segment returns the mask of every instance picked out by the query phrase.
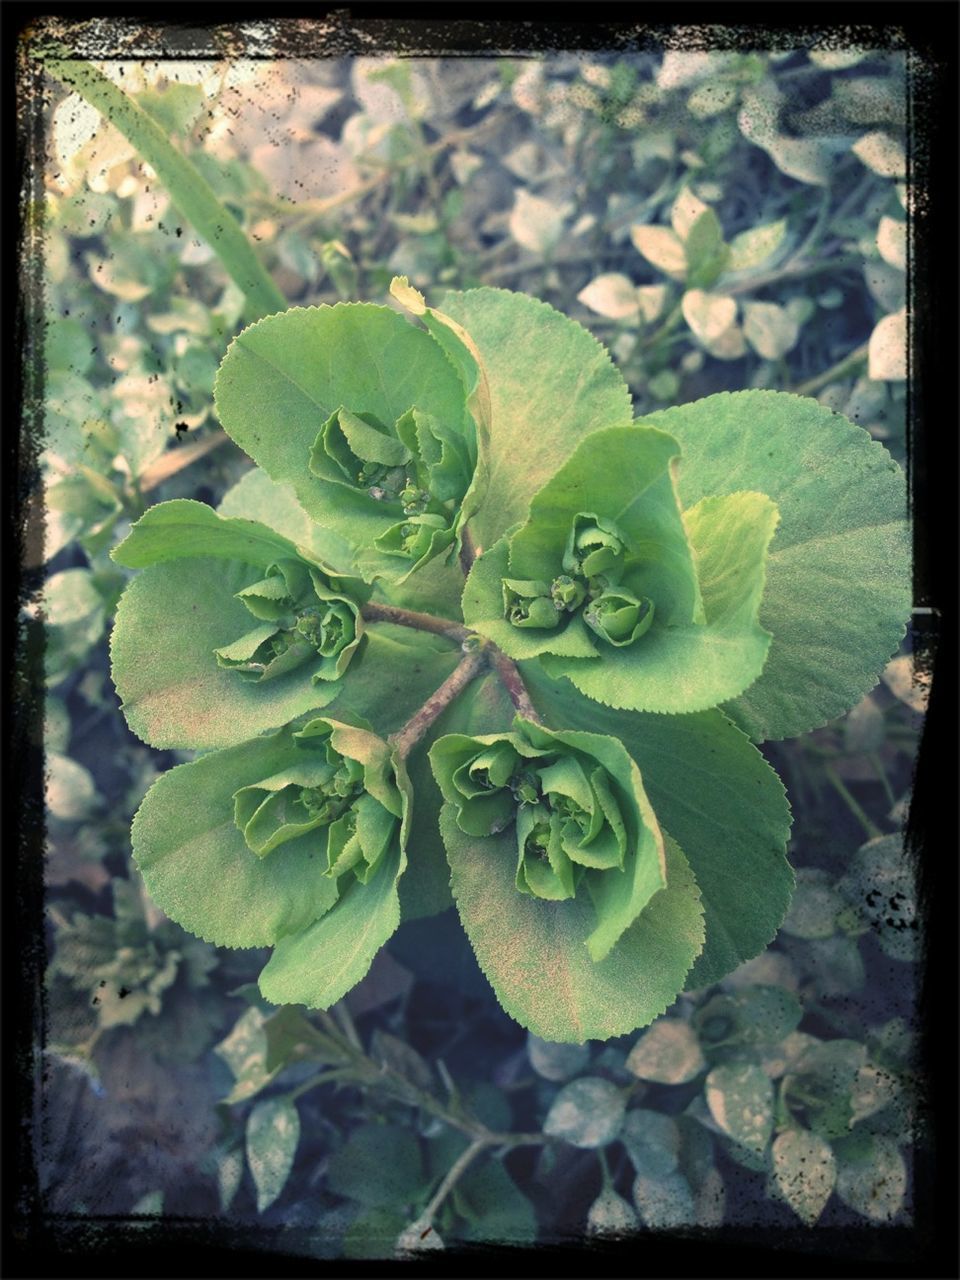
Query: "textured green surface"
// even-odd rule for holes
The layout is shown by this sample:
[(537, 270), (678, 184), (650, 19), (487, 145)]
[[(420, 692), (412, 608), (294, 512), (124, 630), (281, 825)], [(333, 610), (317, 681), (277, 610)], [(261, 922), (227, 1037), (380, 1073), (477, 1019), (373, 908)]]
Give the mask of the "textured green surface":
[(465, 328), (480, 354), (490, 386), (491, 422), (488, 488), (484, 505), (469, 524), (472, 533), (481, 550), (492, 545), (510, 526), (524, 519), (531, 496), (559, 467), (588, 432), (603, 427), (628, 424), (632, 417), (631, 396), (605, 349), (581, 326), (534, 297), (499, 289), (482, 288), (461, 293), (447, 293), (441, 300), (441, 310)]
[(770, 548), (760, 622), (774, 637), (762, 677), (725, 709), (755, 739), (793, 737), (846, 711), (877, 682), (878, 673), (901, 641), (911, 606), (910, 549), (906, 525), (905, 475), (886, 450), (864, 431), (811, 399), (760, 390), (717, 395), (646, 416), (641, 422), (668, 431), (678, 439), (684, 453), (677, 484), (685, 509), (706, 496), (749, 490), (765, 493), (776, 503), (782, 520)]
[(336, 899), (336, 885), (321, 875), (321, 847), (311, 833), (278, 847), (267, 859), (251, 853), (234, 821), (234, 792), (303, 760), (303, 753), (287, 731), (209, 754), (165, 772), (148, 792), (132, 824), (133, 855), (151, 897), (163, 911), (184, 928), (220, 946), (251, 947), (271, 945), (283, 934), (303, 928), (327, 910)]
[(370, 414), (390, 431), (401, 416), (414, 407), (465, 431), (465, 389), (454, 366), (427, 332), (412, 325), (391, 309), (365, 303), (340, 303), (332, 307), (294, 308), (245, 329), (230, 345), (216, 378), (215, 397), (218, 414), (226, 431), (276, 481), (290, 484), (306, 513), (350, 543), (369, 575), (375, 567), (389, 571), (403, 562), (374, 552), (373, 542), (402, 516), (398, 503), (378, 503), (361, 491), (323, 480), (307, 469), (312, 450), (323, 425), (342, 406), (354, 414)]
[(673, 1002), (703, 941), (703, 922), (698, 891), (685, 859), (675, 844), (667, 840), (667, 887), (659, 892), (602, 962), (593, 964), (585, 942), (595, 925), (592, 905), (582, 896), (557, 903), (518, 893), (515, 887), (515, 840), (512, 831), (480, 839), (465, 835), (455, 823), (453, 806), (445, 805), (440, 821), (451, 867), (451, 886), (463, 924), (481, 967), (506, 1012), (543, 1039), (573, 1043), (622, 1035), (654, 1020)]
[(680, 843), (693, 871), (702, 896), (706, 927), (706, 945), (694, 965), (687, 984), (691, 990), (716, 982), (742, 962), (760, 953), (773, 938), (789, 905), (794, 878), (784, 853), (790, 826), (790, 811), (780, 779), (745, 735), (716, 710), (681, 716), (621, 712), (583, 701), (567, 684), (548, 680), (533, 662), (521, 666), (536, 707), (549, 724), (587, 728), (617, 737), (636, 762), (660, 826)]

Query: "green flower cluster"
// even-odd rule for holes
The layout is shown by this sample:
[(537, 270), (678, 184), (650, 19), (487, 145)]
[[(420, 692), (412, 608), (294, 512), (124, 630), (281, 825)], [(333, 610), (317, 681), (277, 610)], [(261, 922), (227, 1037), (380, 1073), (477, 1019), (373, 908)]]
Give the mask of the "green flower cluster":
[(570, 900), (583, 888), (595, 911), (595, 926), (586, 943), (594, 962), (602, 960), (665, 882), (663, 840), (636, 766), (621, 745), (608, 736), (572, 731), (553, 731), (517, 716), (511, 733), (474, 736), (455, 734), (440, 738), (430, 751), (431, 762), (444, 799), (454, 807), (457, 827), (468, 836), (485, 837), (514, 828), (516, 847), (515, 887), (522, 893), (550, 901)]
[(459, 506), (470, 484), (476, 463), (476, 441), (433, 415), (414, 408), (402, 414), (390, 428), (370, 413), (353, 413), (342, 406), (325, 421), (309, 453), (309, 472), (319, 480), (351, 491), (353, 500), (388, 518), (387, 527), (373, 537), (373, 546), (385, 555), (401, 557), (418, 567), (450, 546), (456, 539)]
[(314, 566), (293, 560), (283, 560), (270, 565), (264, 578), (234, 593), (259, 624), (233, 643), (214, 650), (219, 666), (239, 672), (246, 679), (256, 681), (272, 679), (290, 672), (310, 659), (312, 681), (334, 680), (343, 674), (360, 641), (362, 629), (357, 602), (336, 589), (326, 573)]
[(250, 851), (263, 858), (284, 843), (314, 831), (326, 830), (323, 846), (323, 874), (334, 879), (351, 869), (359, 881), (365, 884), (391, 845), (399, 849), (399, 834), (404, 804), (387, 747), (376, 735), (318, 716), (293, 733), (293, 741), (303, 749), (304, 759), (271, 776), (240, 788), (234, 794), (234, 821)]
[(504, 614), (514, 627), (552, 630), (566, 623), (579, 609), (586, 625), (599, 638), (618, 648), (630, 645), (648, 630), (654, 618), (654, 604), (649, 598), (629, 589), (632, 584), (638, 589), (643, 577), (643, 564), (629, 558), (624, 535), (613, 521), (592, 513), (578, 512), (573, 518), (561, 562), (562, 572), (548, 583), (544, 580), (503, 579)]

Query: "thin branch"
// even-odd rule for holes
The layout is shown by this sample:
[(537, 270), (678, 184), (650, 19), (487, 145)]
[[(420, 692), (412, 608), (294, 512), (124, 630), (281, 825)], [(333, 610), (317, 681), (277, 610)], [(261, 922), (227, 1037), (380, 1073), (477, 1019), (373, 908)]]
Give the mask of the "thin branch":
[(446, 708), (479, 673), (487, 664), (486, 645), (467, 651), (461, 661), (452, 673), (400, 730), (390, 736), (388, 740), (395, 748), (401, 760), (405, 758)]
[(534, 707), (516, 664), (496, 646), (489, 645), (489, 659), (518, 713), (526, 719), (539, 724), (543, 722)]
[(469, 574), (471, 568), (480, 551), (475, 544), (468, 528), (464, 527), (461, 532), (461, 546), (459, 556), (460, 565), (465, 577)]
[(487, 1137), (475, 1139), (461, 1154), (450, 1168), (423, 1212), (421, 1219), (425, 1226), (432, 1223), (433, 1219), (447, 1196), (476, 1157), (492, 1144)]
[(869, 343), (865, 342), (826, 371), (791, 389), (793, 394), (802, 395), (811, 395), (831, 382), (844, 376), (859, 364), (868, 358)]
[(368, 603), (362, 607), (361, 614), (366, 621), (377, 621), (388, 622), (444, 636), (461, 644), (470, 637), (473, 633), (463, 626), (450, 620), (433, 615), (405, 609), (395, 606), (376, 603)]
[(221, 446), (230, 439), (223, 431), (217, 431), (201, 439), (190, 443), (178, 449), (166, 452), (145, 470), (139, 478), (139, 487), (141, 492), (148, 492), (197, 460)]

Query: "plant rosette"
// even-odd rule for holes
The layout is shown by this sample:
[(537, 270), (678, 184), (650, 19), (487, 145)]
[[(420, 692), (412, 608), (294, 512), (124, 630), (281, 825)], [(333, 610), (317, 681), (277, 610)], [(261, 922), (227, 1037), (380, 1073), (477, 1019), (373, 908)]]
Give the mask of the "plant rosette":
[[(782, 783), (754, 744), (806, 732), (847, 711), (870, 689), (902, 638), (911, 600), (903, 473), (869, 434), (811, 400), (766, 390), (714, 395), (633, 421), (629, 391), (605, 350), (580, 326), (534, 298), (491, 288), (448, 294), (438, 312), (402, 279), (391, 292), (408, 314), (362, 302), (279, 312), (243, 330), (227, 349), (214, 397), (224, 429), (259, 465), (226, 495), (219, 514), (197, 502), (165, 502), (147, 512), (113, 556), (138, 573), (120, 600), (112, 644), (114, 677), (130, 727), (155, 747), (220, 748), (160, 778), (133, 823), (137, 856), (156, 901), (181, 925), (225, 946), (277, 945), (261, 983), (266, 998), (325, 1007), (357, 981), (396, 924), (403, 843), (370, 860), (372, 809), (353, 788), (373, 760), (342, 749), (341, 727), (310, 752), (302, 736), (321, 708), (393, 752), (394, 785), (408, 798), (411, 865), (401, 883), (403, 917), (441, 911), (452, 895), (481, 966), (506, 1011), (544, 1039), (575, 1042), (624, 1034), (657, 1018), (683, 989), (711, 985), (769, 945), (789, 908), (794, 876), (785, 855), (791, 817)], [(340, 772), (327, 747), (356, 762)]]
[(510, 733), (442, 736), (430, 749), (431, 765), (446, 803), (441, 817), (451, 870), (452, 888), (466, 932), (504, 1007), (543, 1039), (562, 1039), (606, 1038), (630, 1030), (660, 1014), (680, 988), (703, 942), (702, 911), (695, 883), (677, 846), (667, 848), (636, 765), (621, 744), (608, 736), (577, 731), (556, 731), (517, 716)]
[(165, 773), (148, 793), (133, 823), (133, 855), (153, 900), (184, 927), (219, 946), (275, 948), (259, 980), (266, 999), (325, 1008), (340, 998), (368, 971), (372, 958), (400, 923), (398, 881), (405, 868), (411, 787), (391, 745), (368, 729), (316, 716), (301, 725), (202, 756)]

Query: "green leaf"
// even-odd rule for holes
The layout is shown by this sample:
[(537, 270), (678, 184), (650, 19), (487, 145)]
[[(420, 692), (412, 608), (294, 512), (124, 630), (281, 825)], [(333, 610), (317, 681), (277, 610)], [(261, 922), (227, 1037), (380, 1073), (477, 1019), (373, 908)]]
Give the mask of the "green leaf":
[[(603, 655), (600, 661), (557, 659), (547, 653), (542, 660), (545, 671), (552, 676), (565, 675), (586, 696), (615, 707), (663, 713), (691, 712), (710, 708), (750, 686), (762, 672), (770, 645), (770, 633), (756, 621), (764, 587), (765, 554), (777, 522), (776, 506), (760, 493), (739, 493), (716, 499), (705, 499), (685, 514), (684, 520), (698, 568), (706, 623), (659, 626), (656, 614), (649, 631), (635, 643)], [(655, 587), (651, 586), (651, 595), (656, 603)]]
[(605, 1146), (616, 1139), (622, 1126), (625, 1109), (624, 1093), (614, 1084), (604, 1078), (586, 1076), (565, 1085), (556, 1096), (544, 1122), (544, 1133), (563, 1140), (577, 1147), (590, 1149)]
[(907, 1173), (903, 1157), (895, 1141), (881, 1135), (871, 1135), (865, 1149), (856, 1160), (844, 1158), (839, 1165), (836, 1188), (838, 1198), (858, 1213), (874, 1222), (889, 1222), (900, 1212), (906, 1191)]
[(467, 836), (457, 826), (454, 807), (448, 804), (441, 813), (441, 827), (451, 867), (451, 887), (466, 931), (480, 965), (505, 1010), (535, 1034), (555, 1041), (581, 1043), (590, 1038), (606, 1039), (635, 1029), (654, 1019), (672, 1002), (703, 942), (698, 891), (681, 852), (667, 840), (667, 888), (660, 890), (603, 961), (593, 964), (585, 943), (595, 924), (592, 906), (583, 894), (568, 901), (550, 901), (517, 892), (515, 887), (516, 843), (513, 830), (483, 838)]
[(652, 1178), (644, 1174), (638, 1174), (633, 1183), (633, 1198), (645, 1225), (653, 1229), (667, 1229), (695, 1223), (696, 1215), (692, 1192), (686, 1178), (676, 1171), (668, 1175)]
[(730, 256), (727, 265), (728, 272), (740, 272), (762, 265), (776, 253), (784, 239), (787, 229), (787, 219), (781, 219), (775, 222), (763, 224), (746, 230), (735, 236), (730, 243)]
[(347, 1142), (330, 1156), (326, 1176), (326, 1185), (329, 1190), (372, 1208), (407, 1205), (416, 1201), (424, 1178), (422, 1156), (416, 1139), (410, 1130), (397, 1125), (365, 1124), (353, 1129)]
[(564, 1081), (579, 1073), (589, 1062), (590, 1053), (589, 1046), (558, 1043), (544, 1040), (530, 1033), (527, 1043), (527, 1053), (532, 1067), (542, 1078), (554, 1081)]
[(531, 1245), (537, 1237), (537, 1217), (529, 1200), (521, 1192), (501, 1161), (496, 1159), (488, 1159), (472, 1166), (462, 1178), (451, 1196), (458, 1212), (470, 1224), (455, 1238), (495, 1244)]
[(772, 1152), (773, 1168), (777, 1186), (789, 1205), (808, 1226), (813, 1226), (819, 1218), (833, 1190), (837, 1177), (836, 1161), (830, 1145), (817, 1135), (798, 1129), (791, 1129), (779, 1135), (773, 1143)]
[(356, 572), (353, 560), (354, 548), (332, 531), (316, 523), (299, 504), (291, 485), (276, 482), (259, 467), (253, 467), (225, 494), (218, 509), (222, 516), (241, 517), (263, 523), (309, 553), (309, 557), (345, 572)]
[(688, 230), (684, 244), (687, 283), (692, 288), (709, 288), (726, 268), (730, 255), (730, 250), (723, 240), (722, 228), (715, 212), (707, 207), (695, 219)]
[(587, 1215), (587, 1228), (589, 1233), (602, 1235), (606, 1233), (622, 1234), (635, 1230), (639, 1224), (639, 1220), (632, 1206), (611, 1188), (605, 1188), (592, 1203)]
[(219, 946), (252, 947), (271, 945), (284, 934), (301, 930), (326, 911), (336, 899), (336, 883), (321, 875), (318, 840), (309, 834), (283, 844), (265, 859), (251, 852), (234, 822), (234, 792), (302, 761), (304, 753), (287, 729), (278, 733), (206, 755), (165, 772), (149, 790), (132, 822), (133, 854), (149, 894), (159, 907), (182, 927)]
[(680, 1132), (674, 1119), (657, 1111), (641, 1108), (632, 1110), (627, 1114), (620, 1137), (637, 1174), (652, 1178), (668, 1176), (677, 1169), (680, 1146)]
[(525, 517), (529, 498), (557, 469), (587, 434), (600, 427), (629, 424), (632, 416), (629, 391), (604, 348), (581, 326), (535, 298), (503, 290), (485, 288), (445, 295), (442, 302), (444, 312), (463, 327), (478, 350), (489, 381), (491, 408), (490, 457), (488, 483), (491, 496), (470, 522), (474, 540), (481, 549), (491, 546), (506, 530)]
[(725, 709), (756, 740), (787, 737), (807, 731), (848, 710), (876, 683), (877, 674), (901, 640), (911, 600), (903, 473), (887, 452), (864, 431), (814, 401), (768, 390), (720, 394), (650, 415), (641, 422), (671, 432), (684, 451), (677, 486), (685, 508), (705, 497), (747, 489), (767, 494), (777, 505), (781, 521), (769, 552), (759, 623), (774, 636), (761, 678)]
[(257, 1191), (257, 1209), (261, 1213), (279, 1197), (291, 1172), (300, 1134), (300, 1120), (296, 1106), (286, 1098), (278, 1097), (259, 1102), (251, 1112), (246, 1125), (246, 1146), (247, 1160)]
[(696, 1035), (688, 1023), (674, 1018), (663, 1018), (654, 1023), (635, 1044), (626, 1061), (626, 1068), (639, 1078), (669, 1084), (685, 1083), (695, 1078), (706, 1066)]
[(156, 747), (219, 747), (237, 743), (285, 723), (306, 712), (326, 706), (338, 693), (337, 681), (314, 682), (312, 675), (317, 666), (309, 662), (266, 682), (247, 682), (239, 672), (218, 665), (214, 651), (227, 648), (250, 631), (253, 618), (236, 593), (261, 579), (261, 567), (207, 556), (190, 561), (189, 568), (175, 561), (149, 565), (127, 587), (118, 605), (111, 641), (112, 674), (130, 730)]
[(917, 920), (917, 894), (915, 874), (904, 846), (902, 835), (887, 835), (870, 841), (858, 849), (838, 887), (864, 924), (873, 931), (882, 950), (891, 957), (903, 961), (915, 960), (919, 950), (919, 932)]
[(715, 1067), (707, 1077), (705, 1087), (707, 1103), (713, 1118), (720, 1128), (736, 1142), (753, 1151), (762, 1152), (769, 1141), (773, 1127), (773, 1085), (760, 1066), (749, 1063), (731, 1063)]
[(371, 551), (374, 541), (403, 515), (399, 502), (379, 502), (364, 491), (326, 480), (308, 466), (321, 430), (341, 408), (348, 410), (351, 423), (370, 416), (387, 431), (412, 407), (467, 432), (464, 388), (455, 367), (428, 333), (411, 325), (391, 309), (363, 303), (339, 303), (332, 307), (294, 308), (248, 327), (231, 343), (218, 374), (214, 395), (223, 427), (275, 481), (290, 484), (308, 515), (352, 545), (367, 577), (382, 571), (391, 576), (400, 560)]
[(383, 857), (366, 885), (355, 879), (329, 912), (302, 931), (280, 939), (259, 980), (263, 997), (275, 1004), (298, 1003), (313, 1008), (328, 1008), (361, 980), (369, 970), (375, 955), (396, 929), (400, 920), (397, 880), (406, 862), (405, 854), (393, 853)]
[(606, 733), (619, 739), (638, 766), (658, 822), (682, 845), (702, 896), (706, 930), (705, 948), (694, 964), (688, 984), (691, 989), (710, 985), (764, 949), (777, 931), (789, 904), (794, 875), (784, 855), (791, 817), (781, 780), (745, 736), (717, 710), (678, 717), (623, 712), (586, 702), (564, 683), (549, 680), (536, 662), (522, 664), (521, 671), (536, 706), (549, 722)]

